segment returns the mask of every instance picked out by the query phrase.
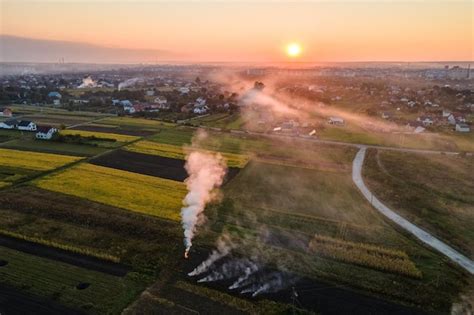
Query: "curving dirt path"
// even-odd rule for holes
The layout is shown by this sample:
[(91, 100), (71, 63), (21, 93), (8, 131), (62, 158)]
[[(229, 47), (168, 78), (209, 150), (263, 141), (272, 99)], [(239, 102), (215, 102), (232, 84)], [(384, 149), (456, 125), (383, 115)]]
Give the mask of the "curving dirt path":
[(451, 247), (407, 220), (389, 208), (376, 198), (364, 183), (361, 173), (367, 147), (365, 146), (361, 146), (353, 162), (352, 179), (356, 186), (357, 186), (364, 196), (372, 205), (376, 209), (385, 216), (416, 237), (420, 240), (443, 254), (466, 270), (471, 274), (474, 275), (474, 262)]

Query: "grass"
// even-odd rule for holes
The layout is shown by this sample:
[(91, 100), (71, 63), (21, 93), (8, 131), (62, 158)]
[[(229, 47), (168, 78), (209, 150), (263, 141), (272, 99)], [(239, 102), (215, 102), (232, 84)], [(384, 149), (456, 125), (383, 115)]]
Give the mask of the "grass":
[(474, 211), (474, 160), (469, 157), (463, 157), (424, 155), (398, 152), (369, 150), (364, 167), (364, 175), (368, 185), (377, 197), (408, 219), (416, 224), (421, 226), (451, 244), (469, 257), (474, 258)]
[(200, 118), (191, 119), (191, 123), (195, 125), (199, 125), (206, 126), (214, 128), (219, 128), (232, 130), (237, 130), (242, 128), (245, 123), (242, 117), (238, 113), (230, 115), (226, 113), (222, 113), (218, 114), (214, 114)]
[[(178, 146), (166, 144), (158, 143), (150, 141), (143, 140), (132, 144), (124, 148), (129, 151), (153, 155), (156, 155), (171, 158), (184, 160), (186, 156), (186, 148)], [(220, 153), (226, 161), (229, 167), (235, 167), (242, 168), (246, 165), (248, 161), (248, 157), (244, 155), (235, 154), (229, 153)], [(206, 150), (200, 150), (204, 151), (210, 152)]]
[[(311, 158), (322, 167), (311, 169), (252, 161), (224, 188), (224, 199), (222, 204), (210, 207), (206, 211), (209, 221), (210, 232), (201, 234), (195, 244), (212, 242), (222, 232), (230, 233), (239, 245), (237, 251), (245, 255), (256, 255), (271, 265), (313, 278), (340, 284), (346, 284), (350, 287), (404, 303), (422, 306), (425, 310), (448, 311), (453, 301), (466, 284), (463, 272), (447, 262), (443, 257), (426, 249), (415, 240), (392, 227), (365, 201), (352, 182), (350, 164), (354, 154), (334, 147), (324, 147), (325, 153)], [(324, 164), (341, 163), (341, 167), (337, 172), (325, 170)], [(316, 233), (320, 241), (315, 242), (313, 238)]]
[(45, 171), (57, 168), (66, 164), (74, 162), (80, 159), (80, 157), (69, 156), (35, 152), (31, 152), (7, 149), (0, 149), (0, 166), (4, 166), (14, 168), (19, 168), (23, 169), (41, 171)]
[[(43, 297), (49, 300), (55, 300), (60, 303), (91, 314), (117, 314), (136, 297), (145, 285), (134, 279), (134, 274), (130, 274), (123, 278), (112, 276), (51, 260), (0, 247), (0, 255), (2, 259), (8, 261), (8, 265), (0, 268), (0, 284), (11, 286), (18, 289), (27, 294), (31, 294)], [(90, 287), (81, 291), (75, 288), (80, 283), (91, 283)]]
[(140, 174), (123, 171), (89, 164), (81, 164), (60, 173), (49, 175), (38, 180), (34, 184), (41, 188), (68, 194), (95, 201), (136, 212), (142, 213), (176, 221), (180, 221), (180, 209), (182, 205), (182, 200), (186, 192), (186, 188), (183, 183)]
[(112, 139), (119, 142), (130, 142), (139, 139), (139, 137), (127, 135), (99, 132), (92, 131), (74, 130), (68, 129), (66, 130), (61, 130), (60, 133), (64, 135), (79, 135), (85, 137), (94, 137), (102, 139)]

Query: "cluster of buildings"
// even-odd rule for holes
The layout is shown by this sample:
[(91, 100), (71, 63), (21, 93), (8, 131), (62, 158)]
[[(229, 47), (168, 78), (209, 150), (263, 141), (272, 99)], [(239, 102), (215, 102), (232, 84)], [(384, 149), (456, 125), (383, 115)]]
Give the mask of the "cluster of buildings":
[[(0, 121), (0, 129), (13, 130), (25, 131), (30, 132), (34, 132), (36, 133), (35, 137), (38, 139), (44, 139), (48, 140), (52, 138), (54, 134), (59, 130), (50, 126), (38, 126), (35, 122), (28, 120), (18, 120), (10, 117), (14, 115), (12, 115), (11, 109), (5, 110), (7, 109), (0, 109), (2, 114), (0, 116), (9, 117), (11, 118), (4, 121)], [(6, 111), (7, 115), (4, 115)]]

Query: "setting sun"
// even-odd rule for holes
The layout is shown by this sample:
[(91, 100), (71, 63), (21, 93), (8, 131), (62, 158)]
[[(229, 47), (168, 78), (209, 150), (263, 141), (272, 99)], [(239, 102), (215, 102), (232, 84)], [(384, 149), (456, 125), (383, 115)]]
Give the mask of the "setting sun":
[(288, 55), (288, 56), (292, 57), (296, 57), (300, 55), (301, 51), (301, 48), (299, 44), (295, 43), (292, 43), (287, 46), (286, 51)]

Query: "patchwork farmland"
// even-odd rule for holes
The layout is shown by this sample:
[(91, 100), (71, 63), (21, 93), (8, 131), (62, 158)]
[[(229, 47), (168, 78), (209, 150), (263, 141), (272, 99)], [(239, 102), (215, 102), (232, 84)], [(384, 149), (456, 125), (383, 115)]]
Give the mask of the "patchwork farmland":
[[(351, 165), (356, 148), (239, 133), (209, 131), (196, 142), (197, 129), (153, 120), (125, 117), (101, 117), (92, 115), (87, 119), (77, 118), (86, 124), (60, 131), (61, 135), (76, 137), (74, 142), (39, 141), (23, 136), (0, 147), (0, 252), (0, 288), (11, 288), (17, 297), (52, 305), (48, 308), (74, 313), (112, 314), (183, 313), (204, 312), (211, 309), (228, 314), (327, 312), (336, 309), (348, 312), (359, 308), (363, 313), (404, 312), (416, 313), (448, 311), (453, 300), (469, 285), (464, 272), (384, 220), (363, 198), (351, 181)], [(228, 166), (228, 173), (217, 199), (208, 204), (188, 259), (183, 259), (183, 230), (180, 222), (182, 202), (188, 191), (184, 181), (188, 176), (184, 167), (189, 150), (220, 154)], [(291, 286), (257, 296), (230, 289), (236, 278), (197, 282), (236, 262), (246, 261), (257, 256), (258, 278), (279, 274), (291, 280)], [(234, 246), (230, 254), (198, 277), (187, 276), (206, 259), (223, 236), (231, 238)], [(300, 306), (291, 307), (292, 285), (300, 291)], [(26, 303), (24, 313), (33, 308)], [(47, 115), (53, 121), (57, 116)]]

